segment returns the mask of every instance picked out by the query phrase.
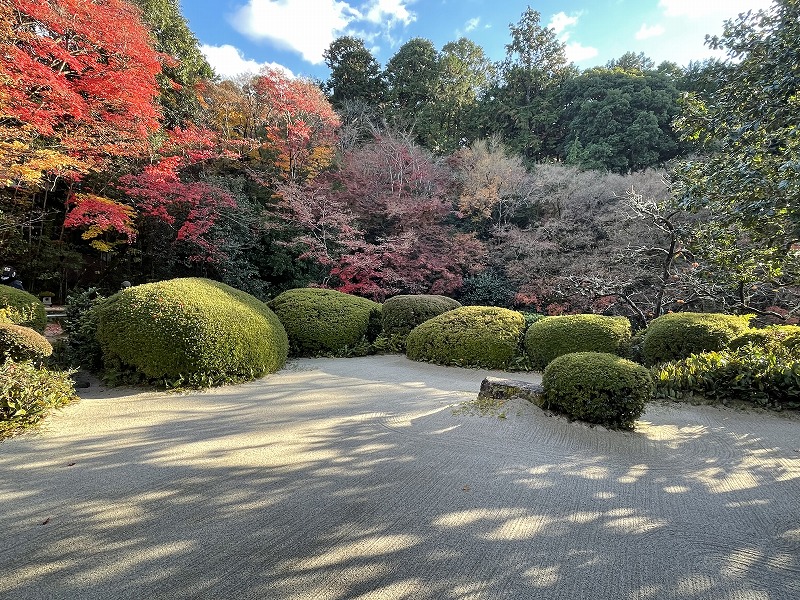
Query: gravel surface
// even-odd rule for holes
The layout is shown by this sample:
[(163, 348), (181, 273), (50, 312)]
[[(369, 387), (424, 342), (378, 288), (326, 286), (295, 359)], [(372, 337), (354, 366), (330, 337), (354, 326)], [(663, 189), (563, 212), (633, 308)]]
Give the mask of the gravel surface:
[[(411, 362), (399, 355), (353, 359), (308, 359), (292, 361), (282, 372), (255, 382), (201, 392), (170, 394), (92, 387), (81, 391), (84, 400), (51, 417), (40, 432), (0, 443), (0, 598), (7, 599), (418, 599), (712, 599), (751, 600), (800, 598), (800, 421), (796, 416), (704, 406), (652, 404), (633, 432), (618, 432), (567, 421), (519, 401), (483, 414), (474, 403), (481, 379), (496, 372), (449, 368)], [(511, 374), (511, 378), (537, 381), (539, 376)]]

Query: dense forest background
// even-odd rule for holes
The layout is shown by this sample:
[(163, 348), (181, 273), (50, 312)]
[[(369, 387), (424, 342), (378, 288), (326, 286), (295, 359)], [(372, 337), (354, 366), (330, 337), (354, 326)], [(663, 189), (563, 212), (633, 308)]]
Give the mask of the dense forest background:
[(29, 291), (62, 299), (73, 289), (94, 286), (113, 292), (123, 280), (139, 283), (187, 275), (212, 277), (265, 299), (293, 286), (322, 285), (379, 300), (399, 293), (442, 293), (469, 303), (506, 306), (547, 313), (598, 312), (626, 314), (641, 324), (667, 311), (687, 309), (749, 311), (784, 320), (797, 316), (800, 251), (800, 71), (800, 0), (777, 0), (769, 11), (739, 16), (707, 43), (727, 51), (728, 60), (678, 65), (629, 52), (605, 65), (581, 71), (567, 61), (563, 45), (530, 7), (510, 26), (505, 60), (494, 64), (477, 44), (463, 37), (437, 49), (428, 39), (409, 39), (382, 68), (359, 38), (340, 37), (324, 53), (331, 75), (325, 82), (296, 79), (271, 70), (230, 80), (216, 78), (174, 0), (13, 0), (0, 4), (0, 256), (15, 267)]

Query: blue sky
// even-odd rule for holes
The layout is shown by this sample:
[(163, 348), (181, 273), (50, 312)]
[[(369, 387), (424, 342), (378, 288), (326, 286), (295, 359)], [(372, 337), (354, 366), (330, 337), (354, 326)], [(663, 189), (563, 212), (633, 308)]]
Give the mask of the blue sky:
[(581, 69), (601, 65), (627, 51), (644, 52), (655, 61), (672, 60), (682, 65), (711, 56), (711, 51), (704, 46), (704, 35), (721, 33), (723, 21), (743, 11), (767, 8), (772, 0), (541, 0), (537, 2), (509, 0), (180, 0), (181, 8), (209, 61), (222, 77), (231, 77), (241, 72), (257, 72), (263, 65), (282, 66), (295, 75), (326, 79), (329, 73), (321, 54), (332, 40), (342, 35), (361, 37), (382, 65), (409, 39), (419, 37), (430, 39), (438, 49), (448, 42), (464, 36), (481, 45), (491, 60), (503, 59), (505, 45), (509, 40), (509, 23), (516, 23), (528, 5), (541, 14), (542, 24), (553, 27), (567, 46), (568, 57)]

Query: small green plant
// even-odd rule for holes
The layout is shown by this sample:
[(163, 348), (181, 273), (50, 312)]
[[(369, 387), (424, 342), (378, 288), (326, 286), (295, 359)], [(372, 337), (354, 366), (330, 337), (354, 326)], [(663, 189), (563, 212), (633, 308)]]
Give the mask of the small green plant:
[(371, 343), (379, 336), (381, 327), (381, 305), (370, 300), (329, 289), (313, 288), (299, 288), (284, 292), (271, 301), (270, 305), (286, 330), (289, 340), (289, 349), (291, 356), (341, 356), (343, 352), (351, 354), (359, 347), (364, 350), (363, 342)]
[(752, 315), (740, 316), (711, 313), (703, 313), (683, 312), (663, 315), (653, 320), (648, 326), (643, 337), (642, 352), (645, 364), (652, 365), (662, 362), (681, 359), (698, 352), (722, 350), (734, 339), (748, 330)]
[(64, 353), (64, 361), (70, 366), (83, 368), (93, 372), (98, 372), (102, 367), (102, 350), (96, 337), (98, 326), (99, 315), (96, 309), (104, 299), (97, 288), (92, 287), (85, 290), (76, 290), (67, 297), (66, 315), (61, 324), (67, 336)]
[(526, 330), (532, 325), (548, 317), (547, 315), (531, 311), (521, 311), (525, 319), (526, 323)]
[(599, 352), (626, 355), (630, 354), (631, 336), (631, 324), (625, 317), (613, 317), (591, 314), (578, 314), (576, 315), (552, 316), (541, 319), (531, 325), (525, 334), (525, 347), (534, 367), (541, 370), (554, 359), (562, 355), (574, 352)]
[(52, 410), (78, 400), (69, 372), (53, 371), (35, 366), (31, 361), (19, 362), (8, 360), (0, 364), (0, 438), (6, 438), (21, 432), (37, 424)]
[(409, 359), (445, 365), (507, 369), (511, 367), (519, 353), (526, 320), (521, 313), (503, 308), (479, 306), (466, 306), (446, 312), (419, 325), (408, 335), (406, 353)]
[(42, 365), (45, 359), (53, 354), (53, 347), (45, 337), (31, 328), (7, 323), (2, 323), (0, 327), (0, 362), (9, 359), (16, 361), (32, 361), (37, 365)]
[(7, 309), (6, 316), (12, 323), (32, 328), (40, 333), (44, 332), (47, 322), (47, 316), (45, 306), (36, 296), (24, 291), (4, 285), (0, 285), (0, 308)]
[(650, 372), (643, 366), (613, 354), (592, 352), (579, 352), (562, 355), (550, 362), (544, 371), (542, 383), (544, 388), (543, 407), (552, 409), (577, 419), (614, 428), (633, 429), (637, 418), (643, 413), (646, 403), (652, 396), (654, 385)]
[(690, 399), (696, 397), (725, 403), (731, 400), (743, 401), (759, 405), (786, 408), (799, 406), (800, 400), (800, 359), (788, 349), (778, 344), (768, 348), (751, 343), (733, 350), (725, 350), (699, 353), (678, 361), (673, 361), (661, 364), (652, 369), (656, 385), (656, 397), (671, 399)]
[(372, 344), (372, 352), (378, 354), (401, 353), (405, 353), (406, 343), (406, 335), (397, 334), (389, 335), (383, 333), (378, 336)]

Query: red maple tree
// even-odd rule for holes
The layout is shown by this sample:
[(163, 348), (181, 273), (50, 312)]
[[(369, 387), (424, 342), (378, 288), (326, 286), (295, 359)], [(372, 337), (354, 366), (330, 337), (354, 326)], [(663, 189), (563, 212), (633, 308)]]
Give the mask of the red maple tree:
[(66, 154), (83, 160), (88, 168), (100, 168), (114, 157), (136, 156), (147, 150), (149, 135), (159, 128), (159, 112), (156, 102), (158, 91), (156, 76), (161, 70), (162, 61), (169, 59), (152, 50), (149, 31), (141, 22), (139, 10), (124, 0), (11, 0), (0, 4), (0, 34), (7, 42), (0, 53), (0, 95), (3, 99), (0, 117), (6, 122), (56, 142), (55, 146)]
[(241, 82), (224, 81), (220, 83), (209, 83), (204, 89), (204, 98), (209, 126), (218, 131), (229, 143), (236, 142), (239, 146), (231, 146), (247, 151), (250, 159), (268, 163), (270, 174), (265, 183), (299, 182), (311, 179), (329, 166), (333, 158), (339, 118), (319, 88), (311, 81), (292, 77), (273, 69), (264, 69), (261, 73)]
[(344, 154), (338, 171), (326, 173), (302, 187), (279, 187), (285, 218), (302, 231), (293, 242), (307, 248), (306, 255), (331, 268), (329, 284), (342, 291), (380, 299), (398, 293), (452, 293), (461, 286), (464, 275), (480, 270), (485, 248), (474, 235), (457, 233), (448, 222), (453, 213), (453, 206), (447, 195), (447, 177), (441, 167), (429, 154), (402, 137), (387, 134), (376, 138), (373, 142)]
[[(135, 212), (133, 208), (125, 204), (100, 196), (92, 194), (75, 193), (70, 196), (67, 204), (72, 207), (65, 219), (64, 228), (86, 228), (81, 237), (85, 240), (89, 240), (92, 247), (103, 252), (108, 252), (117, 244), (124, 242), (132, 243), (136, 238), (137, 233), (133, 221)], [(121, 240), (117, 236), (125, 236)]]
[(186, 163), (186, 159), (180, 156), (170, 156), (144, 168), (140, 174), (123, 176), (120, 180), (121, 187), (134, 201), (135, 205), (142, 217), (155, 219), (170, 226), (175, 233), (174, 241), (186, 242), (195, 248), (188, 259), (195, 261), (214, 261), (217, 249), (207, 234), (211, 231), (223, 209), (234, 209), (236, 205), (235, 199), (228, 191), (202, 181), (184, 182), (180, 176), (180, 170)]

